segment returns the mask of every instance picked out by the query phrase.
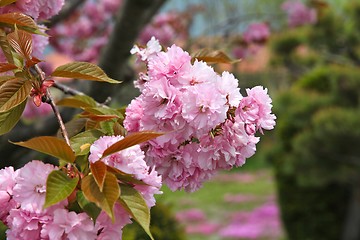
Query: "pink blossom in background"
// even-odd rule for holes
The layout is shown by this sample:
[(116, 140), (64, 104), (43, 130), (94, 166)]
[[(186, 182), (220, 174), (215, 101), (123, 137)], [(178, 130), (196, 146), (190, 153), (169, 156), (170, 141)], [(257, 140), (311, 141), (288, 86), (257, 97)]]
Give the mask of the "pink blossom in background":
[(252, 23), (248, 25), (244, 33), (243, 34), (243, 40), (248, 44), (255, 43), (259, 43), (259, 44), (263, 43), (267, 41), (270, 35), (270, 29), (268, 25), (268, 24), (261, 22), (259, 23)]
[(314, 24), (317, 20), (317, 13), (315, 9), (307, 7), (302, 1), (296, 0), (291, 0), (284, 2), (281, 6), (281, 8), (287, 13), (288, 17), (288, 23), (289, 27), (296, 27), (308, 24)]
[(182, 211), (180, 211), (176, 213), (176, 219), (181, 222), (189, 222), (198, 221), (202, 221), (206, 220), (206, 218), (205, 214), (202, 210), (193, 208), (194, 209), (189, 209)]
[(20, 11), (31, 16), (36, 20), (45, 20), (50, 18), (58, 13), (61, 9), (64, 4), (64, 0), (48, 1), (50, 0), (18, 0), (15, 2), (16, 6), (20, 9)]
[(224, 197), (224, 201), (228, 203), (238, 203), (249, 202), (253, 201), (257, 199), (257, 197), (253, 195), (249, 195), (237, 194), (236, 195), (232, 194), (226, 194)]
[(40, 117), (49, 116), (52, 111), (52, 109), (50, 105), (48, 104), (42, 104), (38, 107), (32, 102), (34, 101), (28, 101), (25, 107), (22, 117), (28, 120), (32, 120)]
[(205, 235), (209, 236), (215, 234), (219, 227), (219, 224), (215, 223), (207, 222), (202, 222), (204, 223), (199, 223), (191, 225), (188, 225), (185, 230), (187, 234), (198, 234)]
[(235, 214), (232, 220), (228, 226), (226, 226), (219, 231), (219, 235), (224, 238), (236, 238), (253, 239), (257, 239), (265, 237), (268, 239), (278, 239), (281, 234), (281, 225), (278, 207), (274, 202), (269, 202), (255, 209), (251, 212), (242, 212)]

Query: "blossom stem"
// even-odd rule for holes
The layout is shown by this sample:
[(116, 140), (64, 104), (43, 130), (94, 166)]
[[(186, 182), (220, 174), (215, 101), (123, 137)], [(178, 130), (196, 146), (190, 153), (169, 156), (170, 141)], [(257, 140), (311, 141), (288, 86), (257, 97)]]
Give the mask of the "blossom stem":
[(57, 119), (60, 126), (60, 130), (64, 138), (66, 143), (71, 147), (69, 137), (63, 121), (59, 111), (53, 100), (53, 99), (49, 91), (47, 91), (46, 102), (46, 103), (50, 104), (51, 107)]

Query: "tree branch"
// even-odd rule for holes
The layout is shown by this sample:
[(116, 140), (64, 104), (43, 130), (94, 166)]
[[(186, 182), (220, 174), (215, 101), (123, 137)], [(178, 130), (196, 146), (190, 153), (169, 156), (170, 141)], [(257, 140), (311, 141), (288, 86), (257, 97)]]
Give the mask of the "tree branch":
[[(115, 23), (114, 29), (109, 41), (109, 42), (103, 50), (99, 62), (99, 66), (104, 70), (106, 74), (115, 79), (123, 80), (124, 75), (126, 71), (127, 61), (130, 55), (130, 50), (133, 46), (139, 34), (143, 28), (166, 1), (167, 0), (154, 0), (150, 1), (146, 0), (127, 0), (119, 10), (118, 17)], [(98, 83), (94, 82), (91, 85), (90, 95), (94, 97), (99, 102), (103, 102), (108, 96), (112, 96), (116, 88), (112, 85), (103, 83)]]
[(83, 4), (86, 0), (68, 0), (70, 1), (66, 1), (66, 3), (63, 7), (61, 11), (56, 15), (52, 17), (49, 21), (44, 23), (46, 27), (50, 28), (54, 26), (64, 20), (68, 18), (77, 8)]

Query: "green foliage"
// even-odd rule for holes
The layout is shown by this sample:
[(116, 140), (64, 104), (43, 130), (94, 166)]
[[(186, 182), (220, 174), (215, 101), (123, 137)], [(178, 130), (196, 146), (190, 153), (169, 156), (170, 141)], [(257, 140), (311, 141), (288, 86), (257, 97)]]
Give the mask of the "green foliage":
[(278, 199), (282, 214), (282, 218), (284, 226), (287, 231), (287, 238), (293, 240), (316, 240), (320, 239), (333, 240), (341, 239), (342, 230), (343, 230), (347, 204), (350, 194), (349, 189), (346, 185), (334, 183), (322, 187), (308, 186), (299, 186), (296, 179), (292, 176), (278, 173), (277, 176)]
[[(172, 211), (171, 207), (162, 203), (158, 201), (155, 206), (151, 210), (151, 221), (150, 230), (152, 234), (156, 240), (185, 240), (185, 235), (184, 230), (176, 219)], [(124, 229), (123, 239), (132, 240), (149, 240), (150, 238), (141, 228), (136, 222), (126, 226)]]

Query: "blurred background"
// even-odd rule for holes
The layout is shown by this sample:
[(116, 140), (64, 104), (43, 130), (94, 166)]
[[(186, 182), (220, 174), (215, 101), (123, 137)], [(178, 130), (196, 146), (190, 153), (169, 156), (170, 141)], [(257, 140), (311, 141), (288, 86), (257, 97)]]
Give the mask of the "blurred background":
[[(133, 86), (141, 67), (129, 53), (134, 42), (143, 45), (154, 35), (164, 47), (177, 44), (192, 54), (202, 48), (220, 50), (234, 60), (241, 60), (231, 64), (217, 64), (212, 66), (219, 72), (230, 71), (237, 77), (242, 91), (257, 85), (262, 85), (268, 89), (273, 101), (273, 110), (277, 117), (277, 124), (275, 129), (265, 134), (257, 147), (257, 152), (243, 167), (219, 174), (196, 193), (172, 192), (164, 186), (164, 194), (158, 197), (158, 204), (152, 210), (152, 231), (156, 239), (172, 240), (181, 239), (199, 240), (240, 239), (321, 240), (360, 240), (360, 18), (360, 2), (356, 0), (221, 0), (158, 0), (151, 3), (139, 0), (125, 1), (74, 1), (78, 3), (67, 16), (44, 24), (50, 27), (50, 47), (46, 48), (47, 62), (43, 67), (49, 71), (58, 65), (73, 60), (95, 62), (105, 69), (108, 75), (125, 81), (116, 89), (96, 86), (79, 86), (77, 82), (69, 82), (102, 102), (111, 95), (111, 105), (123, 107), (139, 94)], [(6, 135), (0, 139), (0, 153), (9, 157), (2, 165), (21, 165), (27, 160), (44, 157), (5, 145), (5, 140), (10, 138), (15, 142), (17, 136)], [(37, 119), (47, 114), (46, 109), (41, 112), (29, 106), (21, 124), (31, 129), (43, 129), (45, 124)], [(134, 224), (125, 229), (124, 239), (148, 239), (141, 229)], [(117, 56), (108, 57), (112, 47), (117, 46)], [(25, 130), (19, 137), (32, 135)], [(66, 7), (73, 1), (66, 1)], [(112, 38), (115, 32), (119, 33), (116, 37)]]

